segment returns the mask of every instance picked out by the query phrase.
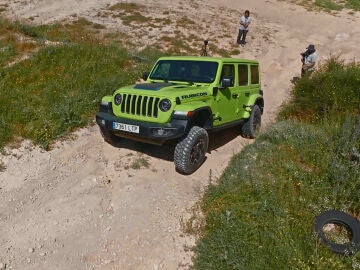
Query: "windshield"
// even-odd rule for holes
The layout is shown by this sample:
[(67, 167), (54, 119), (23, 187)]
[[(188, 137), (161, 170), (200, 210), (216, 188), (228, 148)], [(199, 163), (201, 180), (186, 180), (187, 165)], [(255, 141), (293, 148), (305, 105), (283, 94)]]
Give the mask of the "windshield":
[(217, 74), (218, 62), (203, 61), (183, 60), (161, 60), (156, 63), (156, 65), (150, 75), (150, 79), (154, 80), (175, 81), (182, 81), (194, 83), (211, 83), (215, 80), (216, 72)]

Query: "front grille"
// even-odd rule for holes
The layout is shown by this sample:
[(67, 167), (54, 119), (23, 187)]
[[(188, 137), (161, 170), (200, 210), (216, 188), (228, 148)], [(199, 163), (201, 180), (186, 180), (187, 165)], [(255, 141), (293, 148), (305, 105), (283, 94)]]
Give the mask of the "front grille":
[(151, 97), (139, 95), (125, 94), (123, 94), (123, 100), (120, 106), (120, 109), (122, 113), (123, 113), (142, 116), (148, 117), (152, 117), (156, 118), (158, 115), (158, 106), (160, 99), (160, 98)]

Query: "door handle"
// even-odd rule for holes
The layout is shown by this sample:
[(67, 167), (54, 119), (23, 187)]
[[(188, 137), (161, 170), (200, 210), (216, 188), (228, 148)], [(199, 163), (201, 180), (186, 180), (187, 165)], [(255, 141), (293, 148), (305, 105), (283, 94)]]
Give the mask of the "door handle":
[(236, 98), (240, 95), (236, 94), (232, 94), (233, 99), (234, 98)]

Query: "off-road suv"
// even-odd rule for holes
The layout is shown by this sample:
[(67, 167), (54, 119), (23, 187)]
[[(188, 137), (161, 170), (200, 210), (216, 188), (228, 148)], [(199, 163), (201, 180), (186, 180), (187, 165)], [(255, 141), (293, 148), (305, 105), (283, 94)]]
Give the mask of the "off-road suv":
[(232, 126), (239, 125), (242, 135), (249, 138), (254, 138), (259, 130), (264, 106), (263, 93), (261, 89), (259, 65), (258, 61), (240, 59), (207, 57), (163, 57), (158, 60), (150, 73), (144, 74), (144, 83), (126, 86), (117, 90), (111, 95), (103, 97), (96, 119), (105, 141), (112, 143), (119, 137), (123, 137), (160, 145), (166, 142), (175, 142), (174, 162), (177, 170), (182, 173), (189, 174), (195, 171), (204, 162), (209, 142), (208, 132)]

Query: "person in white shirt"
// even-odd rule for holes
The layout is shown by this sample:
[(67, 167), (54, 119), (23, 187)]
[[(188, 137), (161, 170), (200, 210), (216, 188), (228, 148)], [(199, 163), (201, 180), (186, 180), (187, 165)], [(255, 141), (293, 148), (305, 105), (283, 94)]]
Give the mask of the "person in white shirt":
[(315, 69), (315, 65), (317, 61), (318, 57), (315, 47), (313, 44), (311, 44), (305, 49), (307, 50), (303, 53), (301, 53), (302, 59), (302, 63), (301, 76), (303, 76), (307, 73), (311, 73)]
[(239, 32), (237, 39), (237, 44), (239, 44), (243, 46), (246, 44), (246, 40), (245, 42), (247, 31), (248, 33), (249, 26), (251, 22), (250, 14), (249, 10), (246, 10), (244, 14), (240, 19), (240, 23)]

